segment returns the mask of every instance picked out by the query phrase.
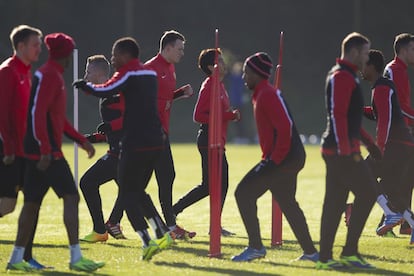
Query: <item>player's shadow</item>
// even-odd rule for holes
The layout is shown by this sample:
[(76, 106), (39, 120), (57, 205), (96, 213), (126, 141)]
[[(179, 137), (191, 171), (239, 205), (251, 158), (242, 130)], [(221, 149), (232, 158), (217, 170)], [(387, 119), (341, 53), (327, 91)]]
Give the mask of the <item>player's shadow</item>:
[(176, 262), (172, 263), (164, 262), (154, 262), (155, 265), (170, 266), (174, 268), (174, 269), (178, 268), (183, 269), (189, 269), (208, 272), (211, 273), (215, 273), (218, 275), (233, 275), (242, 276), (259, 275), (270, 276), (279, 275), (281, 274), (269, 273), (260, 273), (256, 271), (254, 272), (243, 270), (224, 268), (205, 266), (191, 265), (187, 263), (180, 263)]
[[(82, 272), (67, 272), (51, 270), (44, 270), (36, 272), (37, 275), (56, 276), (64, 276), (77, 275), (81, 275)], [(107, 276), (111, 275), (111, 274), (96, 272), (91, 272), (87, 274), (90, 275), (103, 276)], [(86, 273), (85, 271), (84, 273)]]
[[(67, 249), (68, 247), (68, 245), (62, 244), (57, 244), (59, 245), (53, 244), (47, 244), (39, 243), (35, 243), (32, 245), (36, 248), (63, 248)], [(15, 241), (5, 240), (0, 240), (0, 245), (14, 245)]]

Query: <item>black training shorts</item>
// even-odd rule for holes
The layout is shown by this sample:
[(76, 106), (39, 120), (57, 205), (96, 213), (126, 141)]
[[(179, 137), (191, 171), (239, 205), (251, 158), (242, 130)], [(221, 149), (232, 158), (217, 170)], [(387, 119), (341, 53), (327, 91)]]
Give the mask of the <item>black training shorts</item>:
[(5, 165), (2, 161), (3, 156), (0, 155), (1, 160), (0, 161), (0, 198), (2, 197), (17, 198), (18, 192), (23, 185), (23, 177), (24, 173), (25, 161), (23, 157), (16, 157), (14, 161), (11, 165)]
[(59, 198), (69, 194), (78, 194), (78, 190), (75, 184), (71, 170), (66, 160), (63, 158), (54, 161), (53, 159), (49, 167), (46, 171), (39, 171), (36, 166), (38, 161), (34, 160), (26, 160), (26, 165), (23, 190), (24, 194), (24, 202), (41, 202), (50, 186), (53, 189)]

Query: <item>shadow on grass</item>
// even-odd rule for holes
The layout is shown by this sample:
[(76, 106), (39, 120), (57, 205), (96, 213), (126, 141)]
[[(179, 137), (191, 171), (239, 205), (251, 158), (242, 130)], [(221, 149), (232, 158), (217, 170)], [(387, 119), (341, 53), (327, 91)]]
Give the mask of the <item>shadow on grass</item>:
[(57, 276), (76, 275), (85, 275), (86, 273), (89, 275), (104, 276), (108, 276), (112, 274), (110, 274), (95, 272), (88, 273), (86, 272), (63, 272), (51, 270), (44, 270), (38, 272), (37, 275)]
[(369, 259), (375, 261), (386, 262), (391, 263), (408, 264), (414, 264), (414, 260), (413, 259), (409, 261), (405, 260), (397, 259), (392, 259), (386, 256), (380, 256), (365, 254), (362, 255), (367, 259)]
[[(412, 275), (412, 274), (395, 271), (384, 269), (379, 268), (375, 269), (368, 269), (348, 268), (350, 269), (338, 270), (331, 270), (332, 273), (335, 273), (335, 275), (342, 273), (345, 274), (359, 274), (364, 273), (362, 274), (377, 275), (388, 275), (401, 276), (405, 276)], [(296, 266), (294, 265), (283, 263), (268, 262), (268, 264), (271, 264), (277, 266), (283, 266), (295, 268), (310, 269), (317, 271), (313, 266), (311, 267)]]
[[(209, 246), (210, 242), (205, 240), (204, 241), (196, 240), (192, 240), (188, 242), (180, 242), (176, 244), (173, 248), (177, 251), (188, 253), (196, 255), (202, 255), (206, 256), (208, 254)], [(293, 240), (285, 240), (284, 242), (285, 246), (273, 246), (275, 247), (266, 246), (267, 250), (290, 251), (297, 251), (297, 248), (289, 247), (289, 245), (297, 245), (297, 241)], [(236, 244), (227, 242), (222, 240), (220, 245), (223, 247), (230, 248), (236, 250), (243, 250), (243, 248), (247, 246), (247, 242), (242, 244)], [(191, 245), (200, 245), (205, 246), (205, 249), (198, 249)]]
[(269, 273), (262, 273), (255, 271), (255, 272), (236, 269), (223, 268), (206, 266), (201, 266), (191, 265), (187, 263), (180, 263), (174, 262), (176, 263), (160, 262), (154, 262), (155, 265), (170, 266), (175, 268), (186, 269), (191, 269), (196, 270), (216, 273), (219, 275), (244, 275), (248, 276), (249, 275), (264, 275), (268, 276), (273, 275), (279, 275), (281, 274)]

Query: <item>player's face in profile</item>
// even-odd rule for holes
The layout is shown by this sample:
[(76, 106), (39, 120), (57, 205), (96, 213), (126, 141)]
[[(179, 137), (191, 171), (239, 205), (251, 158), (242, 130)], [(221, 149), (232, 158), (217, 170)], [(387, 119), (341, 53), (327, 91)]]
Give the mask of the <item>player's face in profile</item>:
[(95, 65), (91, 63), (88, 63), (86, 66), (84, 78), (85, 79), (89, 82), (93, 83), (94, 84), (99, 84), (99, 74), (98, 67)]
[(41, 53), (41, 47), (42, 43), (41, 39), (38, 35), (32, 34), (27, 40), (27, 41), (19, 43), (18, 48), (18, 50), (22, 56), (24, 60), (30, 63), (34, 63), (34, 62), (38, 61), (40, 53)]
[(361, 71), (363, 71), (365, 66), (369, 59), (369, 55), (370, 45), (368, 42), (368, 44), (364, 44), (358, 51), (357, 64), (356, 64)]
[(227, 71), (227, 68), (223, 58), (222, 55), (219, 55), (218, 58), (218, 64), (220, 76), (222, 78), (226, 75)]
[(119, 50), (115, 47), (114, 47), (112, 51), (111, 63), (115, 70), (117, 70), (123, 65), (122, 62), (122, 56)]
[(255, 86), (254, 79), (254, 72), (245, 64), (243, 67), (243, 73), (242, 78), (244, 79), (246, 87), (247, 87), (251, 90), (253, 90)]
[(407, 60), (410, 65), (414, 65), (414, 42), (412, 41), (411, 41), (406, 48), (407, 54)]
[(177, 39), (174, 44), (172, 44), (166, 47), (169, 47), (169, 58), (172, 63), (178, 63), (184, 55), (184, 41)]

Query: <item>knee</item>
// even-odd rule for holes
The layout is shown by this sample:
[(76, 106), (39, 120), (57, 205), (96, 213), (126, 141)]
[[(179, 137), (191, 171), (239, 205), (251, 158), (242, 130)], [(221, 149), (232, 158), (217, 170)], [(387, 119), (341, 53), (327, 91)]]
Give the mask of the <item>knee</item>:
[(65, 205), (69, 205), (78, 206), (80, 199), (80, 197), (78, 193), (74, 194), (70, 194), (66, 195), (63, 196), (64, 203)]
[(80, 180), (79, 184), (80, 188), (83, 193), (88, 192), (92, 190), (94, 189), (92, 188), (97, 188), (97, 186), (91, 178), (86, 175), (84, 175)]
[(243, 188), (239, 185), (236, 189), (234, 194), (235, 196), (236, 202), (240, 202), (245, 200), (246, 197), (245, 196), (246, 194)]
[(1, 217), (13, 212), (15, 209), (17, 199), (13, 198), (0, 198), (0, 217)]

